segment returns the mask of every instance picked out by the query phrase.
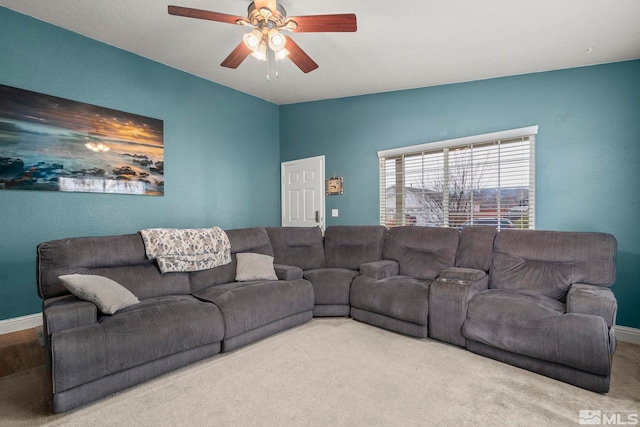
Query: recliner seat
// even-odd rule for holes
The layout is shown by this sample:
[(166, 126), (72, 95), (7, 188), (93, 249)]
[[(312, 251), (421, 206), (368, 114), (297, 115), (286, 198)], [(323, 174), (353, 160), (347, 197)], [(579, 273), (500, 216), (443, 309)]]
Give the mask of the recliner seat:
[(428, 336), (428, 308), (429, 286), (443, 269), (454, 266), (459, 239), (458, 231), (451, 228), (417, 227), (406, 226), (389, 229), (386, 235), (382, 261), (365, 265), (362, 269), (363, 274), (354, 279), (351, 288), (351, 316), (357, 320), (409, 335), (424, 338)]
[(303, 277), (313, 285), (315, 298), (313, 312), (314, 317), (339, 316), (348, 316), (350, 312), (350, 290), (352, 282), (360, 273), (360, 265), (381, 259), (386, 228), (382, 226), (331, 226), (326, 229), (323, 237), (320, 228), (280, 227), (267, 228), (275, 256), (274, 262), (279, 265), (295, 266), (303, 270)]
[(615, 298), (608, 288), (615, 280), (615, 264), (616, 242), (612, 236), (600, 233), (586, 233), (520, 230), (503, 230), (496, 236), (488, 289), (480, 292), (470, 300), (463, 330), (469, 350), (559, 379), (594, 391), (605, 392), (609, 389), (611, 355), (615, 349), (615, 336), (612, 330), (616, 309)]

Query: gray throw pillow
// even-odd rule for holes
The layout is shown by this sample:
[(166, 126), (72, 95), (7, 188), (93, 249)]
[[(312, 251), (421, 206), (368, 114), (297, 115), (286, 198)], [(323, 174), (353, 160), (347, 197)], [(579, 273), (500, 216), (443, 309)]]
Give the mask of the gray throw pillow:
[(100, 311), (106, 314), (113, 314), (119, 310), (132, 305), (139, 303), (138, 299), (134, 294), (118, 283), (106, 277), (96, 275), (92, 275), (70, 274), (72, 275), (64, 275), (59, 277), (65, 287), (74, 295), (80, 299), (94, 303)]
[(272, 256), (254, 253), (236, 253), (237, 265), (235, 281), (265, 280), (278, 280), (277, 276), (274, 269), (273, 262), (274, 258)]

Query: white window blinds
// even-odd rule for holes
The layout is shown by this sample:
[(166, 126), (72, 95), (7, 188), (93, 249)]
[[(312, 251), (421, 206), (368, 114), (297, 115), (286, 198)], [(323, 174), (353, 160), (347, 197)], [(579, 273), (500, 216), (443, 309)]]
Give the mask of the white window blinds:
[(388, 227), (407, 225), (439, 226), (460, 228), (470, 225), (492, 225), (498, 228), (535, 228), (535, 138), (537, 126), (525, 128), (378, 152), (380, 163), (380, 223)]

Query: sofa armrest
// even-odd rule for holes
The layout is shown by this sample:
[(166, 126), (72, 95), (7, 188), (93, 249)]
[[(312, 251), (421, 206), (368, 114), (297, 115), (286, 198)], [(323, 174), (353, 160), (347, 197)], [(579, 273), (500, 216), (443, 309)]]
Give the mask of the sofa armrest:
[(279, 280), (283, 280), (290, 281), (301, 279), (303, 278), (303, 270), (299, 267), (280, 264), (274, 264), (274, 269)]
[(436, 279), (443, 282), (457, 282), (461, 284), (460, 282), (464, 282), (471, 283), (480, 281), (487, 276), (486, 272), (482, 270), (474, 269), (470, 268), (454, 267), (450, 267), (440, 272), (440, 273)]
[(90, 302), (81, 300), (76, 297), (71, 295), (61, 297), (53, 298), (44, 301), (43, 308), (43, 316), (47, 333), (49, 336), (55, 332), (89, 325), (97, 323), (97, 309), (96, 305)]
[(393, 260), (381, 260), (372, 262), (365, 263), (360, 265), (360, 274), (366, 276), (379, 280), (390, 276), (394, 276), (398, 275), (399, 269), (399, 265), (397, 261)]
[(579, 283), (575, 283), (570, 288), (568, 292), (566, 301), (567, 313), (575, 313), (592, 315), (596, 315), (602, 317), (610, 328), (615, 325), (617, 309), (617, 301), (612, 291), (606, 287)]
[(466, 346), (466, 339), (461, 331), (467, 315), (468, 302), (481, 291), (488, 289), (488, 276), (485, 271), (467, 268), (452, 267), (443, 270), (430, 286), (429, 305), (429, 334), (433, 338), (461, 346)]

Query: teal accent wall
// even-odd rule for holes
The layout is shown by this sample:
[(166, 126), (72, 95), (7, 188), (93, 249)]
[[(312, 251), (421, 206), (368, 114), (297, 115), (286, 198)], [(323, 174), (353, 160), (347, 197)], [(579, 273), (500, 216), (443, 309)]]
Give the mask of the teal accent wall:
[[(205, 227), (217, 225), (227, 228), (280, 225), (279, 110), (278, 106), (6, 9), (0, 7), (0, 84), (11, 86), (164, 120), (165, 176), (165, 193), (164, 197), (99, 194), (0, 190), (0, 320), (41, 312), (41, 301), (36, 294), (35, 273), (36, 245), (46, 240), (78, 236), (122, 234), (153, 227)], [(246, 126), (246, 117), (252, 117), (252, 126)]]
[(339, 208), (340, 215), (337, 219), (326, 214), (327, 224), (375, 224), (379, 222), (378, 169), (377, 150), (393, 148), (534, 125), (540, 125), (536, 141), (537, 210), (536, 221), (538, 229), (608, 232), (614, 235), (618, 242), (617, 270), (619, 279), (612, 288), (619, 301), (618, 324), (640, 329), (640, 140), (640, 60), (611, 64), (363, 96), (280, 106), (280, 138), (281, 162), (325, 154), (327, 176), (334, 174), (344, 177), (344, 195), (326, 197), (326, 209)]

